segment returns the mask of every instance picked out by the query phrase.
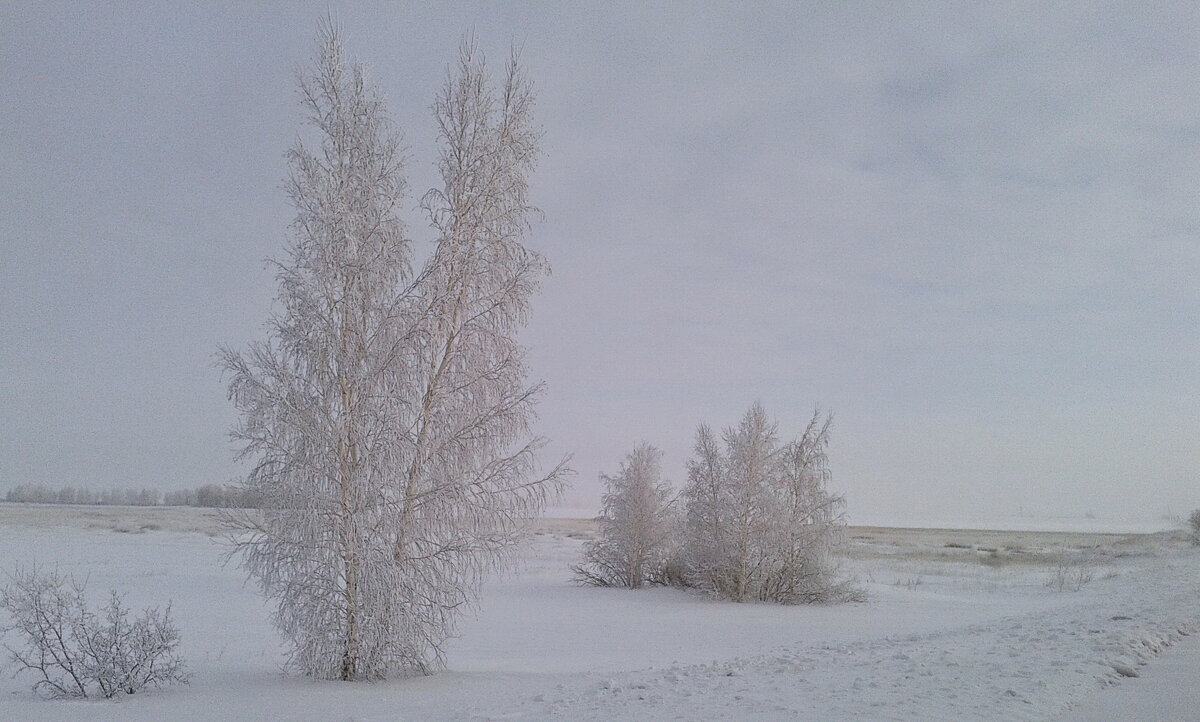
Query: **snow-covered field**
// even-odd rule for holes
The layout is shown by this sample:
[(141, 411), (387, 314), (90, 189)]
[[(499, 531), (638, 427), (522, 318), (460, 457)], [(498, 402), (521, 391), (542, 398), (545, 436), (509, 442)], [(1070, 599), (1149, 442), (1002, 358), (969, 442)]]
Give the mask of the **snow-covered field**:
[[(1198, 637), (1187, 640), (1175, 665), (1154, 660), (1165, 647), (1200, 628), (1200, 554), (1177, 532), (1136, 535), (853, 527), (845, 569), (865, 591), (869, 601), (830, 607), (786, 607), (718, 602), (675, 589), (622, 590), (585, 588), (571, 584), (569, 570), (592, 526), (583, 520), (542, 520), (530, 542), (522, 569), (487, 583), (482, 606), (448, 648), (449, 669), (430, 677), (371, 684), (319, 682), (285, 673), (281, 647), (258, 593), (234, 566), (222, 567), (214, 512), (194, 509), (0, 506), (0, 559), (5, 567), (33, 561), (90, 577), (90, 591), (127, 590), (133, 606), (173, 602), (192, 684), (109, 701), (46, 701), (31, 694), (32, 677), (0, 674), (0, 720), (301, 719), (555, 719), (1082, 720), (1109, 709), (1096, 700), (1106, 686), (1121, 682), (1120, 692), (1153, 680), (1157, 664), (1185, 677)], [(1172, 701), (1157, 692), (1143, 719), (1161, 719)], [(1120, 671), (1145, 674), (1145, 679), (1126, 679)], [(1058, 578), (1068, 590), (1047, 588)]]

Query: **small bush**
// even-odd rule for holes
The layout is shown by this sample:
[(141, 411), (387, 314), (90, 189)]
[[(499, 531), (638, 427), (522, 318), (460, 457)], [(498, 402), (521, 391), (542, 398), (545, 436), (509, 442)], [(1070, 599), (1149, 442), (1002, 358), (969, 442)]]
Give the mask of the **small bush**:
[(1090, 556), (1074, 559), (1067, 559), (1065, 550), (1062, 560), (1058, 563), (1046, 582), (1046, 586), (1055, 592), (1080, 591), (1083, 586), (1091, 582), (1095, 577), (1095, 560)]
[(990, 550), (979, 556), (980, 563), (990, 568), (997, 569), (1003, 567), (1007, 560), (1002, 556), (998, 550)]
[(1191, 531), (1191, 539), (1193, 544), (1200, 546), (1200, 509), (1196, 509), (1189, 517), (1188, 521)]
[(163, 610), (148, 607), (134, 620), (121, 596), (113, 591), (100, 611), (89, 610), (85, 596), (85, 584), (55, 571), (42, 574), (35, 570), (18, 569), (11, 575), (9, 584), (0, 592), (0, 604), (13, 618), (12, 622), (0, 628), (0, 632), (17, 632), (24, 640), (24, 648), (7, 647), (20, 672), (29, 671), (41, 677), (34, 685), (34, 690), (52, 697), (87, 697), (95, 693), (109, 699), (121, 693), (132, 694), (145, 687), (187, 682), (183, 663), (176, 653), (180, 635), (170, 616), (170, 604)]

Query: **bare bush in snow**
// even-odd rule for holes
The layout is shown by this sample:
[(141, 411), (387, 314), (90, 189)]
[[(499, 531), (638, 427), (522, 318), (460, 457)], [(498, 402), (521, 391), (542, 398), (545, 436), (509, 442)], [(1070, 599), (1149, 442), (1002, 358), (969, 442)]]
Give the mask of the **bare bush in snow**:
[(661, 479), (661, 451), (643, 442), (627, 455), (617, 476), (600, 475), (606, 486), (599, 523), (599, 537), (585, 545), (583, 562), (573, 567), (577, 581), (594, 585), (639, 588), (648, 583), (665, 583), (672, 544), (674, 525), (671, 487)]
[(1200, 546), (1200, 508), (1191, 513), (1188, 519), (1188, 523), (1191, 533), (1191, 540), (1193, 544)]
[(1054, 592), (1080, 591), (1082, 587), (1094, 580), (1096, 569), (1096, 557), (1094, 553), (1087, 553), (1072, 557), (1065, 548), (1060, 553), (1059, 560), (1046, 581), (1046, 586)]
[(273, 620), (291, 645), (291, 663), (307, 674), (325, 678), (376, 679), (397, 673), (430, 672), (443, 664), (442, 648), (464, 606), (475, 600), (483, 573), (506, 560), (522, 532), (521, 520), (538, 515), (566, 472), (563, 463), (539, 475), (535, 456), (544, 441), (529, 434), (540, 384), (527, 384), (523, 348), (515, 341), (547, 267), (541, 256), (522, 245), (531, 211), (526, 176), (536, 162), (538, 137), (531, 124), (533, 94), (514, 56), (497, 92), (475, 47), (466, 43), (433, 108), (440, 128), (442, 188), (428, 193), (422, 203), (438, 236), (431, 259), (415, 274), (400, 214), (406, 202), (401, 139), (359, 65), (346, 65), (338, 32), (327, 22), (323, 29), (313, 75), (301, 83), (301, 98), (317, 144), (298, 142), (290, 154), (289, 194), (297, 212), (287, 259), (278, 264), (278, 312), (271, 318), (268, 341), (252, 345), (246, 354), (224, 351), (230, 397), (242, 416), (234, 435), (253, 464), (243, 489), (263, 506), (260, 512), (230, 512), (233, 537), (242, 565), (277, 605)]
[(738, 427), (726, 429), (720, 444), (708, 425), (698, 427), (693, 459), (688, 464), (689, 482), (684, 492), (686, 507), (684, 551), (687, 583), (719, 596), (737, 601), (754, 600), (793, 603), (831, 601), (851, 596), (848, 588), (838, 580), (831, 553), (844, 539), (843, 499), (828, 492), (829, 473), (827, 451), (831, 419), (816, 412), (800, 438), (781, 444), (776, 426), (757, 402), (747, 411)]
[(175, 653), (181, 637), (170, 616), (170, 604), (165, 609), (147, 608), (135, 619), (117, 592), (111, 592), (106, 603), (97, 612), (87, 607), (85, 583), (56, 572), (17, 569), (0, 595), (0, 604), (13, 618), (1, 630), (15, 633), (25, 642), (20, 648), (7, 647), (20, 672), (31, 672), (39, 677), (33, 689), (53, 697), (87, 697), (95, 693), (108, 699), (120, 694), (133, 694), (145, 687), (187, 682), (183, 661)]

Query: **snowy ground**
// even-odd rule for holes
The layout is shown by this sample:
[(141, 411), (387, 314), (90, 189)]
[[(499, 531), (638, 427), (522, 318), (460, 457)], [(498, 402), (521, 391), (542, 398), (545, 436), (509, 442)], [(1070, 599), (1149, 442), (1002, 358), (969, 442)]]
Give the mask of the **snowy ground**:
[(1196, 722), (1200, 715), (1200, 635), (1193, 635), (1166, 650), (1160, 658), (1147, 668), (1143, 668), (1145, 674), (1083, 701), (1062, 718), (1059, 722), (1095, 722), (1101, 720), (1153, 720), (1157, 722)]
[[(1166, 718), (1170, 694), (1135, 695), (1137, 689), (1154, 688), (1155, 676), (1196, 675), (1198, 634), (1158, 661), (1158, 652), (1190, 632), (1200, 632), (1200, 554), (1176, 532), (1144, 535), (853, 528), (845, 571), (858, 579), (870, 601), (831, 607), (786, 607), (718, 602), (673, 589), (625, 591), (571, 585), (568, 565), (576, 560), (591, 524), (577, 520), (543, 520), (518, 572), (488, 583), (479, 615), (467, 619), (449, 649), (449, 670), (430, 677), (366, 684), (318, 682), (284, 673), (282, 652), (262, 601), (234, 567), (222, 568), (212, 512), (191, 509), (42, 507), (0, 504), (0, 559), (5, 564), (35, 561), (90, 576), (91, 590), (124, 589), (135, 606), (173, 601), (192, 684), (112, 701), (44, 701), (31, 695), (32, 678), (0, 674), (0, 719), (107, 720), (218, 719), (573, 719), (1066, 720), (1081, 722), (1110, 709), (1097, 701), (1121, 693), (1122, 705), (1167, 705), (1142, 711), (1145, 719)], [(1052, 591), (1045, 584), (1061, 574), (1066, 584), (1091, 576), (1078, 591)]]

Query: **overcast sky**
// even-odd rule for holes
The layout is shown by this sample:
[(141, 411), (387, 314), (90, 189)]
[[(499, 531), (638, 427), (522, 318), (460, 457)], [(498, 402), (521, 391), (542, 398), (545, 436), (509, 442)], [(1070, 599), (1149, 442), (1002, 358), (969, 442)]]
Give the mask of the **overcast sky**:
[[(847, 495), (852, 522), (1031, 514), (1151, 517), (1200, 505), (1200, 4), (1049, 3), (709, 3), (334, 4), (351, 53), (369, 66), (410, 146), (411, 232), (423, 254), (433, 238), (415, 200), (435, 182), (432, 100), (463, 33), (471, 29), (497, 66), (515, 41), (537, 86), (545, 156), (533, 180), (533, 200), (546, 214), (529, 240), (553, 265), (526, 336), (533, 373), (549, 383), (539, 421), (554, 454), (573, 452), (578, 473), (566, 506), (598, 504), (598, 477), (642, 439), (664, 448), (667, 477), (681, 485), (696, 423), (732, 425), (755, 398), (793, 435), (817, 404), (834, 412), (833, 485)], [(260, 337), (276, 287), (263, 259), (281, 256), (291, 214), (282, 190), (286, 151), (299, 127), (295, 72), (308, 63), (324, 3), (29, 3), (0, 1), (0, 489), (22, 483), (181, 488), (236, 477), (227, 431), (235, 419), (212, 354)]]

